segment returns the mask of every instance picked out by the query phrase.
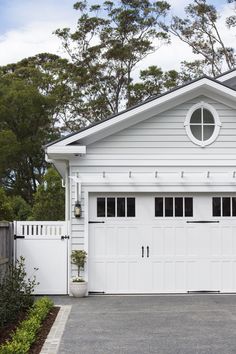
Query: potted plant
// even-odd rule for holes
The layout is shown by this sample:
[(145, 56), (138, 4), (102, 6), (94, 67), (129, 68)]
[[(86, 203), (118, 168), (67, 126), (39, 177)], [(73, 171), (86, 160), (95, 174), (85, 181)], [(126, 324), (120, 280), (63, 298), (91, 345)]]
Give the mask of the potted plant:
[(70, 284), (70, 288), (71, 294), (75, 297), (83, 297), (86, 295), (87, 291), (87, 283), (80, 275), (80, 270), (85, 268), (84, 267), (86, 260), (87, 254), (85, 251), (81, 250), (73, 250), (71, 256), (71, 263), (77, 266), (77, 277), (73, 277)]

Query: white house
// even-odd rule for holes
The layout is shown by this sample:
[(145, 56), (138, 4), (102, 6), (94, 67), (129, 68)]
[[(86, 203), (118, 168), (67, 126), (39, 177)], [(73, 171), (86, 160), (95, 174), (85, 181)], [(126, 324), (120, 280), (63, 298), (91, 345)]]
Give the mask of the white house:
[[(48, 160), (53, 163), (62, 175), (66, 188), (66, 218), (70, 226), (70, 249), (85, 249), (89, 255), (84, 277), (88, 280), (89, 292), (114, 293), (184, 293), (194, 291), (236, 292), (236, 78), (236, 69), (222, 75), (215, 80), (208, 77), (204, 77), (138, 105), (79, 131), (51, 144), (46, 147), (46, 155)], [(75, 217), (74, 211), (75, 203), (82, 205), (81, 217)]]

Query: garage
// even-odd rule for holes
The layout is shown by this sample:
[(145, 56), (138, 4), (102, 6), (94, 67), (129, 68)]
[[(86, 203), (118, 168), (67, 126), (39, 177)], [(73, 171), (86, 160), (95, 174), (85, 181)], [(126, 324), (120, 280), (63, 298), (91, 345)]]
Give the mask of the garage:
[[(236, 69), (214, 79), (203, 77), (152, 98), (84, 128), (47, 146), (46, 151), (47, 157), (56, 167), (63, 177), (66, 191), (66, 220), (69, 226), (69, 239), (68, 254), (73, 250), (85, 250), (88, 256), (82, 277), (87, 281), (89, 293), (114, 294), (149, 294), (172, 293), (213, 292), (221, 293), (236, 292), (236, 167), (235, 163), (236, 149)], [(71, 264), (68, 256), (68, 277), (77, 277), (76, 268)]]
[(91, 194), (89, 205), (89, 261), (88, 268), (90, 292), (107, 293), (183, 293), (201, 291), (226, 292), (236, 292), (236, 194), (224, 195), (203, 193), (183, 194), (177, 193), (155, 194), (151, 193), (121, 194), (104, 193), (106, 194)]

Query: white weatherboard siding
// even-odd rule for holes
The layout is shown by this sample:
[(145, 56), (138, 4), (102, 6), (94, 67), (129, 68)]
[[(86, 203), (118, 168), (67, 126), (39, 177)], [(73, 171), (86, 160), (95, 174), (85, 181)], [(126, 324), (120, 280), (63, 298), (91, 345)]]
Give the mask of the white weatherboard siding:
[[(236, 240), (235, 236), (236, 224), (236, 91), (219, 82), (228, 83), (235, 80), (236, 71), (231, 71), (220, 77), (218, 81), (205, 77), (178, 88), (89, 127), (47, 146), (46, 151), (47, 159), (55, 164), (65, 181), (68, 201), (66, 211), (70, 224), (70, 249), (85, 249), (88, 253), (88, 259), (84, 272), (89, 290), (110, 293), (152, 293), (197, 291), (206, 290), (226, 292), (236, 292)], [(80, 191), (82, 214), (80, 218), (74, 218), (74, 206), (78, 196), (78, 186)], [(195, 111), (189, 122), (185, 118), (192, 107), (197, 104), (201, 111), (201, 131), (199, 127), (199, 112)], [(213, 117), (218, 128), (210, 135)], [(69, 275), (76, 275), (74, 266), (69, 266)], [(126, 205), (125, 215), (119, 211)], [(203, 107), (212, 113), (212, 118)], [(134, 197), (136, 211), (134, 216)]]
[[(123, 193), (136, 191), (141, 192), (145, 191), (154, 193), (158, 192), (197, 191), (211, 192), (236, 191), (236, 184), (232, 176), (236, 160), (236, 111), (229, 107), (211, 98), (200, 96), (195, 99), (180, 105), (175, 108), (153, 117), (101, 140), (86, 147), (86, 155), (72, 158), (70, 162), (70, 170), (69, 175), (75, 177), (79, 174), (82, 180), (82, 218), (78, 219), (74, 218), (73, 211), (75, 200), (75, 183), (71, 179), (71, 223), (72, 249), (84, 248), (89, 251), (89, 241), (85, 223), (85, 212), (84, 197), (91, 192), (107, 192), (111, 191)], [(202, 100), (210, 104), (217, 110), (222, 126), (218, 138), (212, 145), (202, 148), (193, 144), (186, 134), (184, 123), (187, 112), (192, 105), (197, 103)], [(160, 185), (153, 183), (144, 183), (152, 175), (158, 170)], [(139, 186), (127, 178), (130, 170), (135, 178), (139, 176), (143, 182)], [(180, 179), (181, 170), (187, 175), (186, 179)], [(211, 173), (210, 181), (205, 178), (209, 169)], [(122, 183), (113, 183), (114, 178), (118, 179)], [(102, 179), (103, 172), (105, 172), (106, 178)], [(83, 140), (79, 143), (84, 144)]]
[[(87, 154), (79, 159), (79, 166), (180, 166), (187, 165), (189, 166), (202, 165), (206, 166), (211, 165), (234, 165), (234, 157), (236, 153), (236, 141), (235, 137), (236, 131), (236, 111), (227, 106), (206, 97), (200, 97), (195, 99), (166, 112), (156, 116), (101, 140), (93, 144), (87, 146)], [(191, 106), (202, 100), (213, 105), (219, 115), (222, 125), (218, 138), (212, 145), (202, 148), (192, 143), (185, 132), (184, 123), (187, 112)]]

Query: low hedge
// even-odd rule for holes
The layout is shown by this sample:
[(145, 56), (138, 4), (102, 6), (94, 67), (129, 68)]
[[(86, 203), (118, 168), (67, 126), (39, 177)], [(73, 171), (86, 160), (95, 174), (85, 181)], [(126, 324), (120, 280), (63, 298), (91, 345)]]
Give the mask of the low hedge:
[(0, 354), (27, 354), (29, 351), (31, 346), (35, 341), (37, 337), (37, 333), (43, 321), (52, 307), (53, 307), (53, 303), (48, 297), (43, 297), (35, 302), (29, 311), (29, 313), (26, 320), (22, 321), (16, 331), (12, 334), (11, 339), (4, 344), (0, 348)]

